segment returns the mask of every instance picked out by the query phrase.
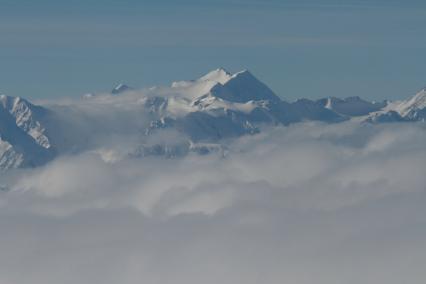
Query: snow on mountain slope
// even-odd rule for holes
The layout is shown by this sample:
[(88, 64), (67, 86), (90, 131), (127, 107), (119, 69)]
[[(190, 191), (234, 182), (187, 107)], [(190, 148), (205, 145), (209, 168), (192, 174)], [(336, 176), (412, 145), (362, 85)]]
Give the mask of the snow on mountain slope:
[(400, 122), (404, 122), (408, 121), (397, 112), (392, 110), (388, 110), (390, 111), (381, 111), (369, 114), (369, 115), (364, 118), (364, 121), (372, 123), (383, 123)]
[(380, 111), (371, 114), (366, 120), (372, 122), (393, 122), (416, 121), (426, 121), (426, 88), (424, 88), (414, 96), (406, 100), (393, 102), (390, 103)]
[(395, 107), (395, 111), (396, 111), (403, 117), (409, 120), (420, 121), (425, 121), (426, 119), (426, 87), (419, 92), (411, 98), (403, 102)]
[(329, 122), (338, 122), (346, 120), (347, 118), (341, 114), (320, 105), (316, 102), (311, 100), (305, 99), (300, 99), (291, 104), (291, 110), (296, 113), (296, 118), (300, 118), (303, 120), (315, 120)]
[(162, 94), (170, 97), (177, 97), (191, 101), (201, 96), (210, 92), (212, 88), (221, 83), (214, 81), (208, 81), (197, 80), (195, 81), (181, 81), (173, 83), (171, 89), (167, 88), (158, 88), (153, 90), (157, 94)]
[(15, 119), (16, 125), (26, 132), (34, 139), (36, 143), (43, 147), (47, 149), (51, 147), (48, 137), (45, 134), (46, 129), (42, 127), (42, 126), (39, 120), (46, 112), (43, 108), (33, 105), (27, 101), (21, 98), (17, 97), (11, 97), (3, 95), (0, 95), (0, 107), (9, 112)]
[(125, 84), (119, 83), (121, 84), (119, 84), (115, 87), (112, 89), (111, 94), (118, 94), (128, 91), (132, 90), (133, 89)]
[(192, 100), (199, 98), (199, 97), (207, 94), (230, 102), (243, 103), (251, 101), (267, 100), (273, 102), (279, 102), (282, 100), (272, 92), (265, 84), (261, 82), (248, 71), (246, 70), (232, 74), (223, 69), (219, 69), (212, 71), (198, 79), (193, 81), (181, 81), (173, 83), (169, 95), (175, 95)]
[(342, 116), (309, 100), (292, 103), (287, 103), (274, 94), (268, 87), (257, 79), (247, 70), (232, 74), (222, 69), (218, 69), (211, 72), (197, 80), (174, 82), (169, 90), (165, 88), (157, 88), (149, 90), (149, 97), (163, 97), (165, 107), (161, 111), (163, 118), (168, 118), (168, 123), (164, 124), (160, 120), (152, 125), (159, 128), (176, 127), (188, 135), (191, 139), (200, 140), (218, 139), (257, 132), (258, 125), (267, 124), (287, 124), (307, 120), (321, 120), (329, 122), (335, 122), (343, 120)]
[(196, 81), (199, 81), (203, 82), (207, 81), (211, 81), (219, 83), (223, 85), (227, 82), (232, 78), (232, 74), (226, 70), (222, 68), (220, 68), (215, 70), (214, 70), (203, 76)]
[(45, 133), (45, 129), (37, 118), (42, 116), (44, 112), (43, 108), (34, 106), (25, 100), (1, 95), (0, 98), (0, 137), (1, 141), (0, 154), (0, 169), (5, 169), (23, 166), (29, 167), (41, 165), (47, 161), (52, 157), (51, 145), (49, 140)]
[(274, 94), (272, 90), (263, 83), (261, 82), (248, 71), (249, 70), (245, 70), (234, 74), (223, 83), (225, 84), (218, 84), (214, 86), (211, 91), (211, 94), (216, 97), (224, 99), (229, 101), (241, 103), (245, 103), (249, 101), (254, 101), (265, 100), (277, 103), (281, 101), (281, 100), (278, 96)]
[(406, 116), (411, 112), (415, 110), (420, 110), (426, 108), (426, 87), (419, 92), (411, 98), (400, 103), (400, 104), (396, 105), (394, 110), (398, 112), (402, 117)]
[(386, 102), (372, 102), (366, 101), (358, 97), (338, 98), (334, 97), (322, 98), (324, 99), (317, 100), (317, 103), (326, 108), (334, 111), (340, 114), (348, 116), (362, 116), (380, 110), (386, 106)]
[(18, 168), (23, 162), (23, 154), (21, 153), (17, 153), (13, 147), (9, 142), (2, 140), (1, 135), (0, 134), (0, 169), (5, 169)]

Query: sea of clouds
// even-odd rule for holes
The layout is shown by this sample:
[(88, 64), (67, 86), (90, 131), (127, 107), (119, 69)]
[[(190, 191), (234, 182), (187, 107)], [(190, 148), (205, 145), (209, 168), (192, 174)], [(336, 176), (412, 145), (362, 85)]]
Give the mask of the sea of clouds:
[(0, 284), (83, 283), (183, 283), (187, 284), (240, 283), (354, 284), (365, 283), (422, 283), (426, 277), (426, 127), (424, 123), (375, 125), (348, 122), (330, 125), (311, 122), (267, 129), (256, 135), (242, 137), (229, 142), (225, 153), (202, 155), (191, 154), (180, 158), (149, 157), (137, 158), (119, 154), (116, 149), (106, 147), (59, 157), (41, 168), (11, 171), (0, 175), (0, 234)]

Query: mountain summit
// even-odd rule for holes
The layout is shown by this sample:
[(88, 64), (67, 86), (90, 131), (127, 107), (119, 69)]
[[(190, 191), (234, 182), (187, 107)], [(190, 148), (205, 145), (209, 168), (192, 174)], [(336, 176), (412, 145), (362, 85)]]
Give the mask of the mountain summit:
[(426, 108), (426, 88), (424, 88), (411, 98), (403, 102), (395, 107), (395, 110), (402, 116), (406, 116), (413, 112), (421, 110), (425, 108)]
[(214, 89), (212, 89), (212, 95), (225, 100), (241, 103), (245, 103), (249, 101), (258, 101), (262, 100), (269, 101), (276, 103), (282, 100), (267, 86), (261, 82), (247, 70), (243, 70), (243, 71), (236, 73), (231, 76), (226, 77), (226, 78), (221, 85), (216, 85)]
[(112, 89), (111, 93), (114, 94), (118, 94), (128, 91), (132, 90), (132, 88), (125, 84), (119, 83), (121, 84), (119, 84), (115, 87)]
[(198, 79), (198, 81), (212, 81), (220, 83), (223, 85), (224, 84), (232, 77), (232, 74), (223, 68), (219, 68), (210, 72)]
[(398, 121), (402, 122), (413, 121), (426, 121), (426, 87), (416, 94), (407, 100), (394, 102), (390, 103), (380, 111), (370, 114), (369, 121), (378, 122), (393, 122)]

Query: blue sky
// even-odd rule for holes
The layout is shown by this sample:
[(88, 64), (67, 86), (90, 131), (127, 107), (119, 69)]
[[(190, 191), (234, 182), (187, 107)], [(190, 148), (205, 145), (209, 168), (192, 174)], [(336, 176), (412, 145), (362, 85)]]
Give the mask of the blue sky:
[(216, 67), (224, 67), (231, 71), (249, 69), (282, 97), (291, 100), (301, 97), (316, 98), (327, 96), (341, 97), (358, 95), (364, 98), (378, 100), (386, 98), (397, 99), (411, 95), (426, 85), (426, 1), (372, 0), (368, 1), (306, 0), (297, 1), (275, 0), (201, 0), (167, 1), (105, 0), (101, 1), (89, 0), (62, 1), (44, 0), (0, 0), (0, 92), (8, 95), (35, 98), (49, 98), (61, 96), (79, 96), (88, 92), (108, 91), (117, 83), (124, 82), (137, 88), (169, 83), (174, 80), (195, 78)]

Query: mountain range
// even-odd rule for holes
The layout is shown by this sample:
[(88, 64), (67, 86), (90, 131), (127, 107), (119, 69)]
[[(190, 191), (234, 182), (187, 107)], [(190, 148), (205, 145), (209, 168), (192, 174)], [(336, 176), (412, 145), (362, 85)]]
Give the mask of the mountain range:
[[(213, 71), (196, 80), (174, 82), (168, 87), (153, 87), (148, 89), (136, 90), (124, 84), (119, 84), (108, 94), (94, 94), (86, 95), (80, 100), (67, 103), (46, 103), (36, 105), (22, 98), (0, 95), (0, 169), (6, 169), (41, 166), (57, 156), (85, 151), (100, 151), (104, 153), (119, 152), (121, 143), (132, 143), (130, 150), (123, 153), (136, 158), (149, 155), (160, 155), (170, 157), (192, 153), (204, 154), (214, 151), (226, 152), (225, 140), (244, 135), (259, 133), (263, 127), (288, 124), (306, 121), (321, 121), (327, 123), (337, 123), (353, 119), (362, 123), (405, 122), (426, 121), (426, 89), (422, 90), (412, 97), (403, 101), (394, 101), (370, 102), (357, 97), (342, 98), (330, 97), (317, 100), (301, 99), (291, 102), (285, 100), (278, 96), (267, 86), (246, 70), (232, 74), (221, 68)], [(104, 157), (111, 159), (114, 155), (110, 154)]]

